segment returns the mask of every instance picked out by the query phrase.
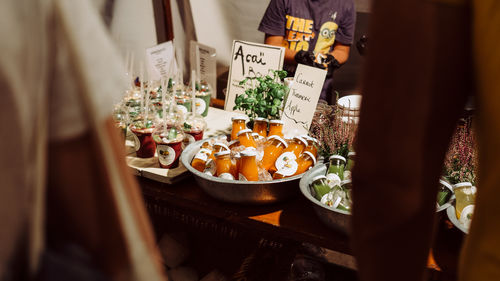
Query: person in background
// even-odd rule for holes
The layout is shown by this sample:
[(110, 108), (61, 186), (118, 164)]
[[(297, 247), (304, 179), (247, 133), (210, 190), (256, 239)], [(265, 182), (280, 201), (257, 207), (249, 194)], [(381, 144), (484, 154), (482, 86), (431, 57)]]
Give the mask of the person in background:
[(258, 29), (265, 33), (265, 44), (285, 47), (285, 62), (284, 69), (293, 77), (298, 63), (321, 68), (327, 70), (327, 74), (320, 98), (331, 104), (333, 93), (333, 72), (348, 60), (350, 47), (353, 41), (356, 18), (356, 13), (353, 0), (271, 0), (262, 19)]
[(353, 171), (353, 221), (352, 246), (357, 262), (361, 281), (397, 280), (416, 281), (424, 280), (428, 255), (432, 240), (438, 182), (443, 166), (443, 162), (450, 138), (470, 94), (475, 92), (479, 115), (476, 119), (479, 142), (479, 179), (474, 216), (460, 256), (458, 278), (465, 281), (500, 280), (500, 180), (500, 84), (497, 80), (500, 76), (500, 2), (493, 0), (438, 0), (430, 1), (410, 0), (398, 1), (381, 0), (374, 1), (368, 54), (366, 64), (358, 135), (356, 165)]
[(166, 280), (155, 243), (153, 233), (138, 186), (126, 165), (123, 141), (117, 134), (111, 115), (114, 103), (120, 100), (125, 90), (125, 71), (119, 55), (92, 1), (31, 0), (6, 0), (0, 2), (0, 36), (2, 40), (0, 44), (0, 81), (2, 108), (0, 115), (3, 125), (0, 131), (0, 144), (3, 149), (0, 159), (0, 280), (147, 280)]

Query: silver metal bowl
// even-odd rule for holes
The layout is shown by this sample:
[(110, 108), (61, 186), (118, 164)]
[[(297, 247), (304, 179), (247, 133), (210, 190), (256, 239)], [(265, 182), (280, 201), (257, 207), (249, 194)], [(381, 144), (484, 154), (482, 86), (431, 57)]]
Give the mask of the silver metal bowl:
[(226, 202), (244, 204), (263, 205), (283, 201), (298, 194), (298, 190), (297, 186), (302, 175), (299, 175), (283, 179), (270, 181), (246, 182), (235, 180), (229, 180), (211, 176), (198, 171), (191, 166), (191, 162), (193, 158), (198, 151), (201, 145), (206, 139), (189, 144), (184, 150), (181, 155), (181, 159), (182, 163), (193, 175), (198, 184), (206, 193), (215, 198)]
[(305, 197), (311, 202), (316, 213), (319, 219), (327, 226), (335, 230), (338, 230), (348, 235), (351, 231), (351, 217), (349, 212), (337, 209), (329, 206), (322, 203), (313, 196), (311, 192), (310, 185), (313, 178), (319, 175), (325, 175), (327, 170), (327, 166), (323, 164), (316, 166), (312, 168), (303, 175), (300, 181), (300, 190)]
[[(302, 193), (307, 199), (313, 203), (313, 207), (320, 220), (329, 227), (336, 230), (339, 230), (347, 234), (351, 232), (350, 225), (351, 223), (350, 212), (331, 207), (322, 203), (313, 196), (310, 187), (313, 178), (320, 175), (326, 175), (327, 165), (323, 164), (314, 167), (304, 174), (300, 181), (300, 189)], [(455, 198), (453, 194), (446, 203), (436, 209), (436, 213), (445, 210), (453, 209), (453, 215), (454, 213), (454, 209), (452, 203)], [(441, 179), (439, 183), (452, 190), (451, 185)], [(463, 225), (461, 230), (463, 231)], [(455, 216), (455, 221), (457, 221)]]

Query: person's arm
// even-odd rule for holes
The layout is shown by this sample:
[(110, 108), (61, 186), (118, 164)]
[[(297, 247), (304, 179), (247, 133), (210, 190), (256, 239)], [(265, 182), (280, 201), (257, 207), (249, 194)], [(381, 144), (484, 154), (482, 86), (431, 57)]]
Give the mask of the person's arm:
[[(342, 65), (346, 62), (349, 56), (350, 45), (346, 45), (339, 43), (335, 43), (332, 51), (330, 54), (334, 56), (337, 61)], [(266, 34), (265, 40), (265, 44), (276, 46), (283, 46), (283, 42), (284, 38), (283, 36), (275, 36)], [(293, 65), (296, 65), (295, 56), (298, 52), (296, 51), (285, 48), (285, 63)]]
[(334, 45), (333, 49), (330, 53), (341, 65), (345, 63), (348, 59), (349, 57), (350, 45), (346, 45), (341, 43), (335, 42)]
[[(265, 40), (265, 44), (282, 47), (283, 45), (284, 37), (282, 36), (278, 36), (270, 35), (266, 34)], [(285, 48), (285, 63), (293, 65), (295, 64), (296, 65), (294, 58), (297, 52), (288, 48)]]
[(347, 5), (346, 9), (343, 13), (344, 16), (342, 18), (339, 22), (339, 26), (336, 33), (335, 40), (332, 51), (329, 54), (333, 56), (337, 61), (340, 66), (346, 63), (349, 57), (350, 47), (354, 40), (354, 36), (356, 21), (356, 10), (354, 6), (354, 1), (350, 0), (352, 1), (347, 1)]

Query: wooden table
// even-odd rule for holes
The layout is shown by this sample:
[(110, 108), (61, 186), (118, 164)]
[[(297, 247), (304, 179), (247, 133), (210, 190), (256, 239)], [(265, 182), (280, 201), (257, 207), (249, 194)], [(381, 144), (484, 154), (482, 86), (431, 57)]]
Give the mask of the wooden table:
[[(173, 185), (164, 184), (140, 177), (138, 179), (144, 195), (148, 211), (155, 216), (167, 217), (200, 231), (215, 233), (234, 239), (245, 239), (249, 237), (262, 237), (269, 244), (278, 248), (284, 245), (298, 244), (305, 242), (321, 247), (326, 250), (326, 256), (330, 262), (351, 268), (355, 267), (349, 244), (348, 236), (324, 226), (319, 220), (309, 202), (299, 194), (288, 201), (267, 206), (243, 206), (218, 201), (209, 196), (198, 186), (193, 177), (189, 177)], [(430, 280), (455, 280), (456, 261), (461, 240), (463, 236), (455, 229), (451, 228), (446, 224), (446, 220), (440, 219), (436, 238), (437, 244), (434, 248), (434, 253), (429, 263), (430, 273)], [(438, 261), (436, 267), (434, 256)]]
[(266, 206), (244, 206), (221, 202), (211, 197), (198, 187), (194, 179), (190, 177), (174, 185), (166, 185), (142, 178), (138, 178), (147, 202), (155, 202), (164, 208), (168, 206), (188, 209), (193, 212), (219, 219), (234, 225), (249, 229), (278, 240), (287, 239), (308, 242), (346, 254), (350, 254), (350, 250), (347, 236), (341, 233), (332, 230), (323, 225), (316, 216), (312, 207), (302, 196), (296, 196), (287, 202)]

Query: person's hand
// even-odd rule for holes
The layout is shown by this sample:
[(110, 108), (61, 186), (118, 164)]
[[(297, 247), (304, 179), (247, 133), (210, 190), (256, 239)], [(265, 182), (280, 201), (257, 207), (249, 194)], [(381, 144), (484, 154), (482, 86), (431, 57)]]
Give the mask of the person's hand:
[[(300, 50), (295, 56), (295, 61), (298, 63), (318, 68), (322, 69), (326, 69), (327, 68), (326, 64), (320, 63), (319, 64), (315, 55), (312, 51), (308, 51)], [(321, 60), (321, 59), (322, 58), (318, 59)]]
[(330, 54), (319, 54), (319, 56), (316, 60), (316, 57), (312, 51), (308, 51), (300, 50), (295, 56), (295, 61), (298, 63), (322, 69), (326, 69), (327, 73), (326, 77), (332, 77), (334, 71), (341, 66), (339, 62), (335, 59), (335, 57)]
[(313, 52), (312, 51), (308, 51), (300, 50), (301, 51), (297, 52), (294, 58), (294, 59), (298, 64), (302, 64), (310, 66), (315, 66), (315, 57)]
[(326, 77), (328, 77), (328, 78), (333, 76), (333, 72), (341, 66), (339, 62), (336, 60), (334, 56), (330, 54), (326, 54), (326, 56), (323, 60), (323, 65), (325, 65), (327, 69), (327, 73)]

